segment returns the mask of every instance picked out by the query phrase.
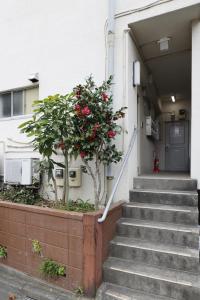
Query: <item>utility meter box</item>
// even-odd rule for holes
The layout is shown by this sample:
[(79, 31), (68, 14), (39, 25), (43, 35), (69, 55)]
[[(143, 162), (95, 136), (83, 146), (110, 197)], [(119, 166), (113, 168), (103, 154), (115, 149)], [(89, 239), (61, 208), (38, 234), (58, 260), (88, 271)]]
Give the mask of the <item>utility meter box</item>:
[(81, 168), (70, 168), (69, 171), (69, 186), (72, 187), (80, 187), (81, 185), (82, 178), (81, 177)]
[[(69, 168), (69, 186), (72, 187), (80, 187), (82, 182), (81, 173), (81, 168)], [(63, 187), (64, 179), (64, 170), (60, 168), (59, 168), (55, 170), (55, 175), (56, 181), (58, 186)]]

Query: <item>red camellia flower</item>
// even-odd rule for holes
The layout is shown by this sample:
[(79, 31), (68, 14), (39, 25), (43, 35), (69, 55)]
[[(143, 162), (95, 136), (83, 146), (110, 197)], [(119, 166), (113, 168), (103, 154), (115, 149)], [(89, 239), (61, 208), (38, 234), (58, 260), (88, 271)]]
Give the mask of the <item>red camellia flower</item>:
[(76, 96), (79, 100), (81, 96), (81, 92), (79, 91), (76, 92)]
[(93, 130), (93, 131), (92, 135), (88, 138), (89, 142), (93, 142), (95, 140), (96, 136), (96, 131)]
[(58, 147), (62, 150), (66, 149), (65, 148), (65, 144), (62, 142), (61, 141), (58, 145)]
[(93, 128), (93, 131), (97, 131), (100, 127), (100, 124), (98, 123), (96, 123)]
[(75, 108), (76, 111), (80, 111), (81, 108), (79, 104), (76, 104), (74, 108)]
[(88, 106), (85, 106), (81, 111), (82, 115), (87, 116), (91, 114), (91, 111)]
[(102, 95), (102, 100), (106, 102), (108, 101), (108, 95), (106, 93), (102, 93), (101, 97)]
[(81, 158), (84, 158), (86, 155), (87, 154), (83, 151), (81, 152), (80, 153)]
[(108, 137), (110, 138), (114, 138), (116, 134), (116, 132), (112, 130), (111, 130), (107, 132)]

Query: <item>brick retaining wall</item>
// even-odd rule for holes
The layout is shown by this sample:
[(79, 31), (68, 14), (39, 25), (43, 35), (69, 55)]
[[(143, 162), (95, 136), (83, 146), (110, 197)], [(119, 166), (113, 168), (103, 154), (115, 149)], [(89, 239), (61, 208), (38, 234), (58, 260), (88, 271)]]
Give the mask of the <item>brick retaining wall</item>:
[(108, 245), (115, 232), (116, 225), (116, 221), (121, 217), (122, 207), (121, 203), (113, 206), (106, 221), (99, 225), (97, 221), (102, 212), (89, 213), (85, 214), (69, 212), (46, 208), (10, 203), (11, 202), (0, 201), (0, 244), (7, 247), (8, 253), (7, 259), (2, 259), (1, 262), (9, 266), (33, 276), (42, 278), (39, 269), (42, 258), (32, 252), (32, 240), (37, 240), (41, 243), (44, 257), (50, 258), (66, 266), (66, 277), (61, 277), (55, 280), (51, 280), (52, 283), (69, 290), (73, 290), (78, 287), (83, 287), (86, 295), (94, 296), (97, 288), (100, 284), (102, 279), (102, 265), (106, 258), (108, 253)]

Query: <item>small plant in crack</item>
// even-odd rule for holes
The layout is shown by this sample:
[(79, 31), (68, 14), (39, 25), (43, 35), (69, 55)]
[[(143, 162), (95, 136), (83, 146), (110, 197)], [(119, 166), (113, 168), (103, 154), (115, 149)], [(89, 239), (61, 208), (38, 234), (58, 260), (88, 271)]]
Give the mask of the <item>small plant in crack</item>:
[(82, 287), (80, 286), (76, 288), (75, 287), (74, 291), (77, 297), (80, 296), (84, 296), (84, 291)]
[(40, 267), (40, 270), (43, 275), (47, 277), (53, 278), (57, 278), (57, 277), (61, 276), (65, 277), (66, 275), (66, 267), (56, 262), (51, 259), (45, 258), (47, 259), (44, 259)]
[(41, 256), (42, 256), (42, 247), (39, 241), (37, 240), (33, 240), (32, 243), (32, 248), (33, 252)]
[(4, 260), (7, 256), (7, 248), (4, 246), (0, 245), (0, 258), (4, 258)]

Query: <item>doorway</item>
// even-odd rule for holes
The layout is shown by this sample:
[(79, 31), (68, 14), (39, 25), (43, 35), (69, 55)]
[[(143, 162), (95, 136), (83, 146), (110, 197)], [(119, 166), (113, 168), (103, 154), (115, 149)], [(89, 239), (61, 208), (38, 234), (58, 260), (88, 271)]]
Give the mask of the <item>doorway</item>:
[[(191, 75), (191, 22), (194, 18), (195, 10), (194, 6), (180, 11), (176, 11), (139, 21), (129, 25), (131, 29), (133, 40), (139, 53), (141, 64), (141, 84), (138, 90), (140, 96), (138, 103), (138, 120), (139, 136), (140, 142), (138, 152), (138, 164), (139, 174), (155, 174), (154, 167), (156, 164), (161, 173), (167, 172), (172, 173), (190, 174), (191, 148), (191, 84), (192, 80)], [(177, 19), (179, 19), (179, 23), (177, 27)]]
[(166, 129), (165, 140), (165, 169), (166, 171), (181, 172), (189, 172), (189, 126), (188, 121), (173, 121), (171, 122), (166, 122), (165, 129)]

